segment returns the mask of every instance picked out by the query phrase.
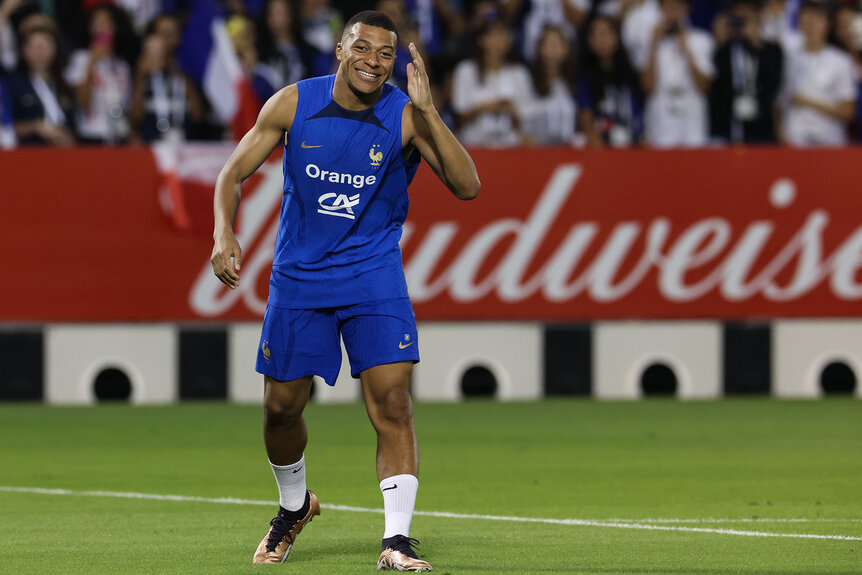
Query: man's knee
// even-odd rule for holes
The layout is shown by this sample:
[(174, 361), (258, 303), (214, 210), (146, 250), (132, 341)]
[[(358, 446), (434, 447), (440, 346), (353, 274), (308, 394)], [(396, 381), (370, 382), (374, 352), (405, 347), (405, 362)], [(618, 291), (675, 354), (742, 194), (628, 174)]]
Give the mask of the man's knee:
[(412, 403), (406, 386), (398, 385), (393, 385), (378, 397), (376, 404), (376, 424), (400, 427), (412, 427), (413, 417)]
[(264, 424), (268, 427), (292, 427), (298, 423), (302, 414), (302, 409), (293, 404), (271, 401), (265, 403), (264, 408)]
[(412, 415), (412, 404), (409, 392), (409, 384), (412, 372), (412, 363), (405, 362), (386, 364), (368, 369), (360, 375), (362, 382), (364, 396), (368, 413), (372, 423), (378, 431), (382, 428), (402, 427), (406, 428), (413, 426)]
[(291, 427), (299, 422), (308, 399), (310, 388), (310, 378), (306, 378), (289, 382), (282, 382), (266, 377), (265, 382), (264, 413), (264, 424), (268, 427)]

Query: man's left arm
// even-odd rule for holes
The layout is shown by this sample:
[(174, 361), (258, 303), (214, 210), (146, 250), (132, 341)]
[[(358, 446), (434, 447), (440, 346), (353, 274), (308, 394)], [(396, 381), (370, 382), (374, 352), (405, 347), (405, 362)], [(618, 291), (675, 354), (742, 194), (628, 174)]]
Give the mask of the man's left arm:
[(412, 104), (406, 105), (402, 121), (403, 143), (405, 147), (414, 146), (426, 160), (437, 175), (458, 199), (469, 200), (478, 196), (481, 185), (475, 166), (470, 156), (442, 120), (433, 104), (428, 77), (424, 63), (415, 46), (411, 42), (410, 51), (413, 61), (407, 65), (408, 91)]

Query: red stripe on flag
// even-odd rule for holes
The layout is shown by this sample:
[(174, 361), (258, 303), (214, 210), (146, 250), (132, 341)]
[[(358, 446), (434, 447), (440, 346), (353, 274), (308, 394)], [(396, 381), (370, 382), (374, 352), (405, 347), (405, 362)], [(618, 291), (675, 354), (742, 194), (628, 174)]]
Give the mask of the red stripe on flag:
[(257, 96), (251, 84), (247, 79), (244, 79), (236, 85), (239, 103), (235, 114), (231, 122), (231, 134), (234, 139), (238, 140), (254, 126), (258, 115), (262, 107), (262, 103)]

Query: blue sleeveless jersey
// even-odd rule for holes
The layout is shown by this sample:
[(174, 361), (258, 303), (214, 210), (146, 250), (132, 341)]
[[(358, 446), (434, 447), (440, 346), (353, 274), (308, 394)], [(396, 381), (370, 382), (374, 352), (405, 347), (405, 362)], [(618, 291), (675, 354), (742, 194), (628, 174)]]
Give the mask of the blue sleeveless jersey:
[(373, 301), (408, 297), (399, 242), (409, 203), (407, 189), (419, 164), (418, 152), (406, 161), (402, 155), (401, 115), (409, 97), (397, 88), (386, 84), (378, 101), (371, 109), (357, 112), (343, 109), (333, 100), (332, 93), (335, 75), (298, 81), (298, 101), (296, 114), (284, 146), (284, 189), (270, 284), (269, 304), (279, 308), (310, 309), (344, 306)]

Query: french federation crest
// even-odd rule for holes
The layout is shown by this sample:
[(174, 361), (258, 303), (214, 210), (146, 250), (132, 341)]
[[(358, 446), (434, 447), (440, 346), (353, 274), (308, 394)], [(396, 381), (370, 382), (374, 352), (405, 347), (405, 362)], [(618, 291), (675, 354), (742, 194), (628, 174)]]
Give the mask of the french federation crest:
[(369, 155), (371, 159), (371, 166), (376, 167), (380, 167), (380, 162), (383, 158), (383, 153), (375, 149), (381, 146), (377, 144), (372, 146), (370, 150)]

